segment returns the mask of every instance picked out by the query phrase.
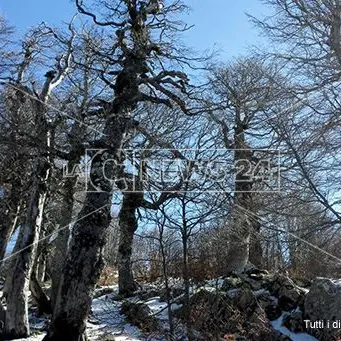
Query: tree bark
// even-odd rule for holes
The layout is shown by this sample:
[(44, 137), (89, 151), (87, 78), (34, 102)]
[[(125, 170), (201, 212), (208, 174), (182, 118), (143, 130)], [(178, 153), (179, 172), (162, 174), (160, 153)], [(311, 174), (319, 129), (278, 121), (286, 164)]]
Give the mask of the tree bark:
[(187, 336), (190, 341), (194, 340), (191, 324), (190, 325), (191, 317), (190, 294), (190, 283), (188, 263), (188, 237), (187, 224), (185, 218), (183, 221), (182, 241), (183, 253), (182, 266), (182, 270), (184, 285), (184, 310), (187, 332)]
[[(113, 184), (109, 179), (115, 180), (118, 170), (117, 164), (109, 164), (110, 161), (118, 160), (118, 152), (121, 146), (127, 128), (134, 126), (134, 122), (131, 118), (131, 112), (136, 108), (139, 101), (143, 100), (143, 95), (140, 91), (141, 76), (148, 72), (147, 57), (154, 57), (147, 18), (145, 8), (137, 5), (136, 1), (124, 1), (129, 18), (122, 25), (116, 26), (117, 44), (116, 49), (120, 51), (119, 61), (122, 67), (116, 74), (115, 84), (110, 84), (115, 90), (113, 102), (107, 103), (97, 112), (106, 119), (102, 138), (95, 142), (99, 149), (92, 159), (90, 170), (90, 189), (87, 193), (84, 205), (73, 228), (71, 242), (67, 259), (60, 284), (53, 314), (51, 327), (43, 341), (77, 341), (86, 340), (86, 321), (90, 310), (94, 287), (100, 275), (103, 265), (102, 251), (104, 246), (106, 233), (110, 223), (110, 215), (112, 203), (112, 188)], [(93, 16), (83, 8), (80, 1), (75, 1), (79, 12)], [(152, 83), (167, 94), (171, 93), (159, 85), (157, 79)], [(109, 82), (103, 75), (103, 81)]]
[(45, 116), (45, 108), (44, 104), (48, 100), (53, 82), (54, 74), (48, 72), (39, 101), (34, 100), (31, 107), (35, 110), (35, 114), (37, 153), (37, 158), (31, 178), (32, 179), (25, 218), (16, 245), (12, 263), (12, 268), (6, 281), (7, 296), (6, 333), (10, 338), (24, 338), (29, 336), (28, 305), (28, 300), (29, 284), (36, 255), (47, 194), (47, 190), (51, 167), (50, 161), (51, 135), (50, 128)]
[(106, 174), (103, 174), (105, 164), (115, 158), (122, 141), (128, 120), (124, 117), (117, 115), (111, 115), (107, 121), (102, 142), (108, 149), (100, 150), (94, 157), (91, 164), (90, 174), (91, 179), (89, 191), (87, 193), (84, 205), (73, 228), (69, 252), (60, 283), (57, 298), (55, 302), (51, 328), (43, 341), (82, 341), (87, 340), (86, 333), (86, 320), (91, 308), (92, 294), (103, 267), (102, 249), (105, 243), (106, 232), (109, 226), (111, 218), (112, 184), (110, 180), (114, 178), (117, 170), (113, 167), (107, 170)]
[[(78, 174), (74, 173), (74, 171), (79, 164), (83, 153), (83, 147), (82, 143), (84, 140), (84, 136), (86, 132), (86, 127), (77, 121), (73, 125), (71, 130), (70, 137), (71, 150), (69, 153), (68, 170), (71, 172), (71, 176), (65, 178), (61, 187), (62, 200), (59, 215), (60, 218), (58, 224), (60, 229), (56, 238), (54, 254), (52, 258), (52, 265), (51, 272), (52, 286), (51, 299), (53, 307), (56, 300), (61, 277), (65, 263), (68, 250), (73, 212), (74, 202), (75, 188), (77, 181)], [(80, 120), (84, 120), (83, 113), (85, 109), (85, 98), (80, 108), (81, 116)]]
[(123, 200), (119, 216), (120, 237), (118, 253), (118, 263), (119, 285), (119, 291), (120, 295), (127, 297), (131, 296), (137, 288), (137, 286), (134, 280), (131, 263), (131, 260), (134, 234), (138, 227), (136, 216), (136, 210), (139, 205), (140, 193), (131, 193), (127, 192), (123, 194)]
[(237, 173), (235, 177), (235, 199), (232, 215), (232, 219), (228, 257), (227, 272), (243, 272), (249, 260), (251, 231), (251, 226), (250, 222), (253, 217), (249, 218), (249, 211), (252, 210), (252, 181), (246, 173), (247, 172), (252, 161), (252, 153), (245, 140), (244, 133), (245, 129), (240, 119), (240, 114), (237, 110), (236, 118), (235, 139), (234, 137), (235, 145), (234, 161), (237, 168)]
[(28, 309), (28, 300), (29, 282), (31, 275), (33, 262), (35, 258), (41, 225), (46, 196), (46, 182), (49, 176), (49, 166), (46, 165), (47, 160), (38, 160), (36, 167), (36, 171), (33, 177), (33, 184), (31, 190), (31, 195), (26, 218), (24, 223), (21, 228), (21, 232), (18, 239), (16, 248), (15, 249), (17, 253), (12, 264), (13, 269), (10, 276), (6, 284), (7, 288), (11, 288), (7, 292), (6, 334), (12, 338), (24, 338), (29, 336)]
[[(13, 126), (8, 137), (10, 145), (5, 158), (2, 162), (1, 166), (4, 171), (4, 177), (0, 179), (1, 184), (6, 183), (10, 185), (10, 189), (0, 201), (0, 261), (2, 261), (5, 255), (8, 242), (15, 229), (22, 202), (23, 202), (22, 194), (23, 194), (22, 190), (25, 181), (18, 174), (22, 175), (27, 171), (26, 167), (27, 155), (22, 150), (21, 142), (18, 141), (18, 132), (16, 126), (20, 124), (21, 111), (22, 107), (28, 100), (23, 91), (10, 89), (8, 91), (10, 99), (7, 104)], [(25, 61), (21, 67), (25, 67)]]
[(70, 225), (72, 220), (72, 216), (74, 199), (74, 194), (75, 178), (66, 178), (62, 186), (61, 190), (63, 198), (61, 203), (60, 212), (60, 217), (59, 224), (60, 229), (58, 233), (57, 237), (55, 241), (55, 248), (52, 260), (51, 275), (52, 283), (51, 298), (52, 306), (54, 306), (57, 298), (60, 281), (62, 275), (65, 262), (68, 250), (68, 246), (70, 235)]
[(250, 249), (249, 256), (250, 262), (257, 267), (257, 268), (262, 269), (263, 265), (263, 251), (262, 242), (260, 234), (261, 230), (261, 225), (257, 218), (253, 218), (256, 220), (252, 220), (251, 235)]
[(30, 285), (29, 285), (32, 296), (35, 301), (37, 305), (37, 310), (38, 316), (42, 316), (44, 314), (51, 314), (52, 312), (51, 303), (48, 297), (45, 293), (37, 277), (37, 271), (36, 267), (34, 267), (32, 272), (30, 281)]
[(4, 341), (5, 339), (5, 327), (6, 315), (6, 311), (0, 301), (0, 341)]

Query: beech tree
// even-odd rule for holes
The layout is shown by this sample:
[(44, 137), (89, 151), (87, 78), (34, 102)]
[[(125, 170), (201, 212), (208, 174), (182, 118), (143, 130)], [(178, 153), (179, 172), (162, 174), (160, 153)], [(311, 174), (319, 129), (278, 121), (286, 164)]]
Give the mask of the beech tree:
[[(341, 51), (340, 46), (340, 4), (334, 1), (324, 0), (305, 1), (301, 0), (266, 0), (265, 3), (275, 12), (274, 16), (264, 19), (251, 18), (270, 39), (277, 44), (277, 48), (265, 53), (271, 60), (282, 65), (282, 71), (289, 76), (293, 87), (289, 90), (293, 101), (299, 104), (295, 109), (288, 107), (284, 110), (282, 105), (282, 115), (276, 115), (272, 123), (286, 143), (286, 147), (290, 150), (298, 171), (301, 175), (305, 189), (314, 195), (317, 202), (321, 204), (333, 215), (336, 220), (340, 221), (340, 215), (337, 209), (340, 199), (339, 192), (334, 189), (338, 186), (340, 173), (338, 167), (340, 161), (336, 151), (340, 145), (340, 119), (338, 113), (340, 109), (340, 98), (339, 94), (340, 84)], [(284, 115), (290, 115), (290, 121), (282, 119)]]
[(178, 1), (166, 6), (158, 1), (147, 2), (132, 0), (104, 3), (109, 11), (106, 18), (99, 19), (96, 14), (89, 12), (81, 1), (76, 1), (79, 12), (90, 17), (98, 25), (115, 30), (115, 39), (113, 47), (110, 51), (96, 51), (112, 61), (111, 69), (102, 71), (102, 79), (114, 89), (113, 99), (103, 105), (99, 110), (105, 118), (102, 137), (94, 143), (99, 150), (93, 157), (91, 164), (89, 185), (84, 205), (73, 228), (71, 243), (58, 293), (50, 330), (44, 340), (65, 340), (73, 341), (86, 339), (86, 321), (91, 305), (91, 295), (103, 265), (101, 252), (105, 241), (105, 235), (110, 222), (110, 211), (112, 196), (112, 180), (117, 175), (118, 167), (103, 168), (107, 161), (115, 159), (128, 129), (137, 125), (131, 118), (131, 114), (140, 101), (149, 101), (168, 106), (177, 105), (187, 114), (193, 114), (186, 106), (184, 98), (188, 85), (188, 79), (185, 73), (166, 68), (167, 60), (174, 60), (179, 63), (187, 63), (187, 58), (177, 53), (179, 52), (170, 42), (165, 40), (163, 32), (167, 31), (171, 34), (187, 28), (171, 20), (171, 14), (186, 8)]
[(249, 259), (255, 265), (262, 267), (262, 250), (260, 232), (260, 222), (251, 215), (257, 215), (259, 211), (259, 191), (269, 190), (257, 174), (262, 168), (262, 159), (272, 158), (271, 154), (262, 153), (258, 150), (269, 150), (277, 148), (279, 144), (277, 139), (272, 137), (274, 131), (267, 121), (266, 112), (274, 106), (281, 93), (279, 85), (282, 81), (275, 67), (271, 67), (254, 55), (244, 59), (240, 59), (230, 65), (213, 68), (211, 79), (213, 97), (208, 102), (208, 107), (210, 111), (210, 117), (217, 126), (218, 143), (233, 154), (233, 163), (236, 169), (230, 169), (235, 175), (231, 191), (233, 192), (233, 201), (230, 220), (227, 224), (231, 232), (228, 259), (228, 271), (243, 271)]
[[(61, 110), (68, 114), (63, 116), (56, 130), (55, 144), (56, 158), (55, 163), (59, 166), (54, 168), (54, 176), (60, 179), (56, 184), (54, 203), (59, 208), (55, 212), (56, 238), (52, 244), (53, 249), (51, 259), (52, 294), (51, 298), (53, 306), (58, 295), (59, 283), (66, 259), (71, 231), (76, 212), (75, 208), (76, 204), (77, 191), (85, 190), (83, 176), (85, 172), (82, 166), (86, 146), (90, 146), (96, 135), (100, 133), (102, 118), (95, 115), (88, 115), (107, 92), (106, 89), (107, 85), (100, 81), (100, 76), (92, 70), (96, 68), (98, 61), (96, 55), (92, 53), (92, 45), (100, 46), (101, 42), (91, 27), (83, 27), (84, 31), (75, 38), (73, 44), (73, 70), (67, 76), (64, 82), (64, 90), (60, 95), (64, 104)], [(96, 120), (96, 126), (92, 126)]]
[[(29, 187), (25, 202), (25, 208), (19, 234), (14, 251), (15, 256), (11, 260), (11, 268), (6, 277), (6, 286), (5, 290), (7, 306), (5, 327), (7, 336), (16, 338), (29, 336), (28, 311), (28, 289), (37, 249), (37, 242), (39, 238), (51, 169), (52, 129), (50, 120), (47, 115), (48, 111), (46, 105), (50, 101), (52, 90), (60, 84), (69, 68), (72, 49), (72, 38), (67, 40), (60, 38), (54, 30), (42, 25), (33, 31), (26, 39), (24, 46), (23, 60), (19, 65), (16, 79), (9, 78), (7, 86), (15, 91), (16, 95), (24, 99), (28, 104), (34, 129), (31, 137), (28, 141), (35, 153), (31, 170)], [(49, 38), (56, 39), (53, 43), (57, 42), (64, 47), (65, 54), (56, 58), (55, 70), (48, 71), (45, 75), (45, 80), (39, 92), (35, 87), (30, 88), (24, 84), (26, 73), (32, 62), (34, 53), (41, 48), (40, 44), (47, 42)], [(21, 102), (16, 98), (13, 102), (17, 107), (14, 111), (21, 110)], [(12, 224), (7, 224), (7, 234), (5, 243), (12, 229)]]
[(137, 212), (148, 210), (158, 211), (163, 204), (177, 197), (179, 191), (184, 190), (186, 173), (186, 168), (176, 176), (173, 183), (160, 183), (160, 174), (167, 176), (167, 169), (152, 169), (157, 167), (152, 160), (180, 160), (185, 164), (190, 165), (191, 159), (181, 151), (182, 146), (189, 148), (189, 140), (194, 148), (198, 147), (197, 140), (194, 136), (200, 136), (198, 140), (203, 139), (208, 129), (202, 132), (201, 124), (203, 120), (199, 117), (192, 117), (184, 115), (178, 108), (170, 109), (160, 109), (157, 105), (145, 103), (136, 113), (140, 123), (136, 129), (138, 133), (133, 140), (123, 146), (128, 150), (134, 150), (133, 160), (123, 160), (119, 163), (124, 164), (124, 161), (130, 161), (137, 175), (129, 174), (122, 172), (120, 176), (121, 182), (118, 186), (121, 190), (123, 197), (119, 215), (120, 237), (118, 252), (119, 293), (124, 296), (130, 296), (136, 288), (132, 272), (131, 260), (134, 234), (138, 228)]

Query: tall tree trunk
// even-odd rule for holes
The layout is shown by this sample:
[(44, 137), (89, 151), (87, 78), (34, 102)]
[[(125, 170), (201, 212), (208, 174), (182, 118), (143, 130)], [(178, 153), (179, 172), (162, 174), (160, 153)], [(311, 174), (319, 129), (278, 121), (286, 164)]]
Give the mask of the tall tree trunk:
[(41, 255), (37, 254), (34, 264), (32, 268), (31, 276), (30, 281), (30, 285), (29, 285), (32, 296), (35, 301), (37, 305), (38, 316), (41, 316), (43, 314), (48, 314), (52, 313), (51, 304), (51, 303), (48, 297), (45, 293), (41, 285), (42, 282), (39, 279), (39, 271), (41, 259)]
[(6, 315), (6, 311), (3, 306), (1, 302), (0, 303), (0, 341), (3, 341), (5, 336), (5, 327)]
[(252, 220), (251, 235), (250, 250), (250, 254), (249, 258), (250, 262), (258, 268), (261, 269), (263, 266), (263, 251), (261, 235), (260, 236), (261, 228), (261, 224), (258, 219), (253, 217)]
[[(21, 110), (23, 105), (29, 100), (21, 89), (16, 89), (14, 90), (10, 88), (9, 93), (8, 109), (13, 120), (11, 130), (9, 137), (10, 146), (6, 156), (2, 162), (2, 169), (5, 170), (5, 177), (0, 179), (1, 184), (6, 183), (11, 187), (4, 197), (0, 199), (0, 261), (2, 261), (5, 255), (8, 242), (16, 227), (18, 217), (23, 201), (22, 197), (23, 193), (24, 181), (21, 175), (27, 173), (27, 155), (22, 151), (23, 147), (18, 139), (19, 135), (16, 126), (18, 118), (22, 116)], [(26, 66), (25, 62), (21, 65), (22, 73), (23, 73)]]
[(101, 143), (109, 148), (98, 151), (92, 160), (90, 174), (91, 180), (90, 187), (87, 193), (84, 205), (78, 216), (77, 222), (74, 224), (69, 252), (62, 276), (54, 309), (51, 327), (44, 340), (55, 341), (82, 341), (87, 340), (86, 333), (86, 321), (91, 308), (92, 294), (103, 267), (102, 249), (105, 243), (105, 236), (111, 220), (110, 216), (112, 201), (112, 184), (108, 179), (114, 179), (117, 169), (110, 167), (104, 176), (103, 171), (106, 163), (116, 157), (125, 133), (127, 118), (114, 113), (107, 121), (104, 131), (104, 136)]
[[(82, 157), (84, 136), (86, 132), (86, 126), (76, 121), (72, 127), (70, 135), (70, 141), (71, 149), (69, 153), (68, 170), (72, 175), (65, 178), (62, 184), (61, 189), (62, 200), (59, 215), (59, 222), (58, 220), (59, 229), (57, 237), (54, 243), (55, 247), (54, 253), (52, 259), (52, 266), (51, 271), (52, 285), (51, 300), (54, 307), (58, 293), (58, 290), (64, 267), (68, 250), (73, 212), (74, 204), (75, 187), (77, 183), (78, 177), (76, 170)], [(86, 99), (84, 99), (80, 107), (80, 121), (84, 120), (84, 114), (86, 103)]]
[[(42, 189), (42, 182), (36, 178), (34, 187), (27, 214), (27, 218), (21, 229), (20, 237), (23, 238), (18, 241), (16, 249), (18, 253), (14, 256), (13, 269), (10, 278), (7, 284), (10, 289), (7, 293), (7, 307), (6, 324), (7, 334), (14, 338), (20, 338), (29, 336), (28, 314), (27, 303), (28, 298), (29, 280), (31, 276), (32, 265), (36, 251), (36, 244), (38, 241), (44, 205), (46, 197), (46, 191)], [(39, 172), (42, 180), (48, 176), (44, 170), (43, 173)]]
[(118, 252), (118, 263), (119, 285), (119, 291), (120, 295), (127, 297), (132, 295), (137, 288), (137, 286), (134, 280), (131, 264), (132, 248), (134, 234), (138, 227), (136, 216), (136, 210), (138, 206), (141, 195), (140, 193), (133, 193), (127, 192), (123, 194), (123, 199), (119, 217), (120, 236)]
[(166, 294), (167, 310), (169, 326), (169, 340), (172, 341), (174, 340), (174, 325), (172, 309), (172, 299), (170, 287), (169, 282), (168, 270), (167, 265), (167, 257), (164, 242), (164, 225), (160, 224), (159, 231), (159, 244), (162, 262), (162, 273), (164, 281)]
[(46, 197), (46, 182), (49, 176), (49, 165), (45, 159), (40, 159), (37, 163), (32, 185), (31, 190), (30, 202), (29, 202), (25, 221), (21, 228), (21, 232), (15, 249), (17, 253), (14, 257), (12, 264), (13, 269), (7, 284), (9, 289), (7, 295), (6, 334), (13, 338), (23, 338), (29, 336), (28, 312), (28, 308), (27, 304), (28, 300), (29, 282), (31, 275), (33, 262), (35, 258), (42, 220), (43, 213)]
[(54, 253), (52, 257), (51, 276), (52, 281), (51, 300), (53, 307), (54, 305), (58, 294), (58, 290), (63, 271), (64, 266), (68, 250), (68, 246), (70, 235), (70, 230), (71, 226), (74, 198), (73, 198), (75, 190), (75, 178), (66, 178), (63, 184), (61, 189), (62, 195), (62, 200), (59, 214), (60, 214), (59, 224), (60, 229), (57, 236), (56, 240), (54, 241), (55, 247)]
[(48, 72), (39, 101), (34, 100), (31, 105), (35, 111), (37, 154), (37, 158), (31, 178), (31, 183), (25, 219), (21, 228), (21, 232), (16, 244), (16, 253), (13, 257), (12, 265), (12, 269), (9, 276), (6, 280), (7, 294), (6, 334), (12, 338), (23, 338), (29, 336), (28, 307), (28, 300), (29, 284), (32, 272), (32, 268), (36, 257), (37, 247), (41, 229), (51, 167), (50, 153), (51, 145), (51, 131), (45, 116), (46, 109), (44, 103), (46, 103), (49, 97), (54, 76), (54, 72)]
[[(72, 237), (67, 260), (64, 269), (53, 314), (51, 328), (43, 341), (77, 341), (86, 340), (86, 321), (90, 310), (94, 287), (100, 275), (103, 265), (102, 251), (105, 241), (105, 236), (110, 223), (110, 216), (112, 201), (112, 183), (107, 179), (114, 179), (118, 173), (117, 165), (108, 162), (118, 159), (118, 152), (121, 146), (127, 128), (134, 126), (131, 114), (140, 100), (153, 100), (153, 97), (145, 96), (140, 92), (141, 76), (149, 72), (147, 57), (154, 57), (153, 44), (151, 40), (145, 7), (135, 1), (124, 1), (129, 18), (116, 30), (117, 40), (116, 50), (120, 50), (120, 59), (122, 67), (116, 74), (116, 78), (114, 86), (115, 94), (113, 101), (104, 105), (99, 114), (106, 119), (102, 139), (97, 141), (98, 151), (92, 160), (90, 172), (92, 189), (87, 193), (84, 205), (73, 228)], [(152, 81), (156, 89), (166, 94), (170, 94), (173, 99), (178, 99), (169, 90), (159, 85), (159, 80), (156, 76)], [(77, 0), (76, 4), (79, 10), (84, 13), (81, 2)], [(103, 81), (108, 81), (103, 74)], [(106, 170), (106, 176), (102, 173)]]
[(236, 124), (234, 142), (235, 140), (235, 146), (234, 161), (237, 168), (237, 173), (235, 177), (235, 200), (232, 214), (232, 218), (229, 248), (227, 260), (227, 272), (243, 272), (249, 260), (251, 230), (251, 226), (250, 222), (253, 217), (249, 218), (249, 211), (252, 210), (252, 182), (246, 173), (249, 169), (249, 166), (252, 161), (252, 152), (245, 141), (244, 133), (245, 128), (240, 119), (240, 113), (237, 111), (236, 118)]
[(186, 219), (183, 219), (182, 243), (183, 248), (182, 271), (182, 272), (184, 284), (184, 294), (185, 318), (187, 330), (187, 336), (190, 341), (194, 339), (191, 324), (190, 326), (191, 317), (190, 294), (190, 283), (188, 263), (188, 239), (187, 224)]
[(42, 283), (44, 283), (46, 279), (47, 260), (47, 250), (44, 250), (40, 255), (38, 260), (38, 264), (36, 274), (37, 280)]

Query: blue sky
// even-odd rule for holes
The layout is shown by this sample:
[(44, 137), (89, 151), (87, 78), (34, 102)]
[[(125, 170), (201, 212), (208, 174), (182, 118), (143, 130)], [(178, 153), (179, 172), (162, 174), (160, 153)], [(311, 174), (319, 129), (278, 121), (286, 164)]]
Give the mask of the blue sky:
[[(262, 4), (260, 0), (240, 0), (236, 1), (230, 0), (184, 0), (185, 3), (193, 9), (186, 18), (186, 23), (196, 25), (191, 31), (186, 34), (186, 39), (184, 39), (189, 46), (199, 50), (209, 49), (215, 46), (221, 51), (221, 57), (228, 58), (247, 53), (248, 46), (255, 44), (259, 45), (263, 39), (259, 37), (258, 32), (248, 20), (245, 14), (247, 12), (255, 16), (260, 17), (269, 13), (268, 9)], [(0, 10), (10, 22), (13, 25), (17, 28), (18, 34), (22, 34), (31, 26), (44, 21), (52, 25), (57, 25), (64, 21), (69, 21), (72, 16), (75, 12), (75, 8), (71, 0), (1, 0), (0, 5)]]

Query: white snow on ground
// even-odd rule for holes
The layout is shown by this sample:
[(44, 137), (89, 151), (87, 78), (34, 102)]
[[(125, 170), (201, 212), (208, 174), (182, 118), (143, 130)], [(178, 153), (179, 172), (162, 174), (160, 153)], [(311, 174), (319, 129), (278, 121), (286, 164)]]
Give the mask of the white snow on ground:
[(197, 285), (199, 286), (193, 285), (194, 286), (190, 288), (190, 294), (196, 293), (202, 290), (205, 290), (211, 292), (215, 292), (218, 290), (220, 290), (224, 282), (224, 279), (220, 278), (217, 279), (210, 280), (206, 280), (203, 285)]
[(272, 327), (280, 332), (285, 335), (291, 338), (292, 341), (316, 341), (318, 340), (314, 337), (306, 333), (295, 333), (289, 330), (289, 329), (282, 325), (283, 320), (286, 314), (287, 313), (283, 313), (277, 320), (271, 321), (271, 323)]
[[(162, 322), (168, 322), (168, 316), (167, 303), (165, 302), (160, 302), (160, 297), (154, 297), (144, 303), (150, 308), (154, 316), (160, 320)], [(171, 307), (172, 311), (179, 309), (182, 305), (177, 304), (172, 302)]]
[(144, 302), (151, 310), (153, 314), (154, 315), (159, 319), (164, 321), (164, 320), (168, 321), (167, 308), (167, 303), (165, 302), (161, 302), (159, 301), (160, 297), (155, 297), (151, 299), (145, 302)]
[[(126, 322), (125, 316), (120, 313), (122, 302), (113, 300), (118, 291), (117, 285), (109, 287), (115, 292), (103, 296), (93, 300), (91, 317), (87, 325), (87, 331), (90, 341), (96, 341), (104, 338), (109, 341), (145, 341), (146, 337), (140, 329)], [(142, 301), (137, 297), (133, 297), (128, 299), (133, 302), (143, 302), (149, 307), (152, 313), (160, 322), (164, 327), (168, 327), (168, 318), (167, 303), (159, 301), (160, 297), (153, 297), (146, 301)], [(283, 313), (278, 319), (271, 322), (272, 327), (285, 335), (289, 336), (294, 341), (317, 341), (317, 339), (306, 333), (294, 333), (282, 325), (283, 320), (286, 313)], [(16, 341), (42, 341), (45, 334), (44, 330), (46, 321), (44, 319), (40, 319), (30, 316), (30, 325), (33, 332), (39, 333), (26, 339), (21, 339)], [(223, 281), (222, 279), (205, 281), (204, 286), (191, 288), (192, 293), (204, 290), (214, 291), (221, 288)], [(164, 335), (148, 335), (148, 341), (166, 341)], [(180, 304), (173, 303), (171, 307), (172, 311), (182, 308)], [(232, 289), (228, 291), (228, 296), (234, 296), (238, 289)], [(266, 290), (262, 289), (255, 292), (256, 296), (260, 295)]]
[[(88, 323), (88, 327), (87, 331), (90, 340), (94, 341), (104, 336), (109, 340), (118, 341), (145, 341), (146, 337), (138, 328), (128, 323), (126, 323), (125, 318), (120, 312), (122, 302), (116, 301), (113, 298), (114, 294), (109, 294), (93, 300), (92, 309), (92, 317)], [(159, 297), (155, 297), (146, 302), (145, 302), (150, 308), (155, 316), (163, 321), (167, 320), (166, 303), (161, 303), (158, 301)], [(153, 336), (148, 336), (148, 341), (163, 341), (166, 339), (160, 335)], [(142, 302), (138, 298), (135, 297), (128, 299), (134, 302)]]
[(92, 307), (92, 316), (88, 324), (87, 332), (90, 340), (97, 340), (100, 336), (104, 336), (115, 341), (136, 341), (143, 340), (139, 329), (125, 322), (125, 318), (120, 314), (121, 302), (115, 301), (112, 299), (112, 295), (106, 295), (104, 296), (93, 300)]
[[(331, 279), (327, 278), (336, 286), (339, 287), (341, 287), (341, 279)], [(316, 279), (321, 279), (321, 277), (319, 277)]]
[(231, 289), (227, 291), (227, 294), (229, 298), (234, 298), (240, 290), (241, 289)]
[(206, 285), (220, 289), (221, 289), (222, 286), (224, 282), (224, 278), (216, 278), (218, 279), (208, 280), (205, 281), (205, 285)]
[[(125, 316), (120, 313), (122, 302), (116, 301), (113, 299), (118, 290), (117, 286), (111, 287), (114, 291), (114, 293), (103, 296), (93, 300), (92, 307), (92, 313), (87, 325), (87, 331), (89, 340), (96, 341), (104, 337), (106, 340), (115, 341), (146, 341), (146, 336), (138, 328), (128, 323), (126, 323)], [(168, 324), (167, 305), (165, 302), (159, 302), (159, 297), (154, 297), (143, 303), (149, 306), (153, 315), (166, 325)], [(43, 331), (46, 326), (47, 320), (35, 318), (32, 313), (30, 317), (30, 322), (31, 332), (40, 331), (42, 332), (25, 339), (20, 339), (16, 341), (42, 341), (45, 335)], [(148, 341), (165, 341), (166, 339), (161, 335), (148, 336)], [(181, 307), (179, 304), (172, 304), (172, 310), (175, 310)], [(133, 296), (130, 300), (134, 302), (144, 302)]]
[(117, 336), (119, 337), (115, 337), (114, 340), (117, 341), (141, 341), (141, 339), (131, 338), (133, 337), (127, 336)]

